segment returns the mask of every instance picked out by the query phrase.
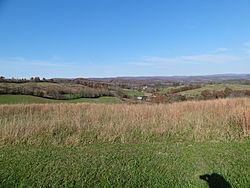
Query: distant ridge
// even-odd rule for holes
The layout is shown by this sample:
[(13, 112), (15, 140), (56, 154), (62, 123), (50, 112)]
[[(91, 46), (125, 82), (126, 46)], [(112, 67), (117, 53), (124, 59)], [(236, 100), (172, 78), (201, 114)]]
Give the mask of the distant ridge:
[(246, 80), (250, 80), (250, 74), (216, 74), (212, 75), (208, 75), (192, 76), (139, 76), (131, 77), (133, 76), (123, 77), (115, 77), (97, 78), (89, 78), (87, 79), (94, 80), (104, 80), (108, 81), (113, 80), (158, 80), (167, 81), (165, 80), (172, 81), (218, 81), (235, 80), (239, 80), (243, 79)]

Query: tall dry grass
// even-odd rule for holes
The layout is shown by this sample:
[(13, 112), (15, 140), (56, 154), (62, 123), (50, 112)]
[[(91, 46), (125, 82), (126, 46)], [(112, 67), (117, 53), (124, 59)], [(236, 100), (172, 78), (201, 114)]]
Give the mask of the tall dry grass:
[(248, 138), (250, 134), (250, 99), (243, 98), (237, 99), (226, 99), (206, 101), (197, 101), (168, 104), (153, 105), (143, 104), (138, 105), (120, 104), (113, 105), (101, 104), (58, 104), (26, 105), (0, 105), (0, 143), (19, 143), (40, 144), (44, 143), (59, 144), (72, 144), (95, 143), (112, 143), (116, 142), (123, 143), (131, 143), (161, 141), (179, 141), (177, 142), (192, 140), (198, 141), (211, 140), (235, 140)]

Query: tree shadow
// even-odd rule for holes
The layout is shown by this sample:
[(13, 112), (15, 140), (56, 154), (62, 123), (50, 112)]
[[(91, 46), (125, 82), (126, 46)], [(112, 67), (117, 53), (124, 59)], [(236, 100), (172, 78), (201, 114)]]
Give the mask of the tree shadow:
[(209, 186), (209, 188), (231, 188), (231, 186), (229, 182), (224, 179), (224, 177), (216, 173), (212, 173), (211, 175), (207, 174), (201, 175), (200, 178), (201, 179), (207, 182)]

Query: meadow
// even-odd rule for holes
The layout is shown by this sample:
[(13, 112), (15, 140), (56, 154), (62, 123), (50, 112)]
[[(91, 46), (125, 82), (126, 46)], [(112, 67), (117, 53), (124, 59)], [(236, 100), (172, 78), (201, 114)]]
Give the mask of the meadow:
[(120, 103), (122, 102), (119, 98), (115, 97), (108, 96), (95, 98), (87, 98), (69, 99), (65, 100), (55, 99), (51, 99), (40, 97), (33, 96), (27, 95), (0, 95), (0, 104), (37, 104), (56, 103)]
[[(202, 91), (206, 90), (213, 91), (223, 91), (227, 88), (229, 88), (235, 91), (242, 90), (248, 90), (250, 89), (250, 85), (248, 84), (230, 83), (218, 83), (214, 84), (205, 84), (203, 85), (199, 88), (189, 89), (185, 91), (181, 91), (177, 93), (187, 97), (197, 97), (201, 96)], [(178, 86), (176, 87), (167, 87), (160, 90), (160, 94), (167, 94), (171, 93), (172, 90), (181, 88), (184, 86)]]
[(222, 91), (226, 89), (224, 88), (229, 88), (233, 90), (248, 90), (250, 89), (250, 85), (238, 84), (227, 84), (222, 83), (218, 84), (209, 84), (197, 89), (190, 90), (181, 92), (179, 93), (182, 94), (186, 96), (200, 96), (202, 91), (207, 90), (218, 91)]
[(71, 104), (67, 103), (61, 104), (30, 104), (0, 105), (0, 187), (7, 187), (208, 187), (207, 183), (199, 178), (199, 175), (215, 173), (222, 175), (233, 187), (250, 187), (250, 161), (249, 157), (250, 151), (250, 98), (236, 98), (202, 101), (191, 101), (168, 104), (95, 104), (85, 103)]

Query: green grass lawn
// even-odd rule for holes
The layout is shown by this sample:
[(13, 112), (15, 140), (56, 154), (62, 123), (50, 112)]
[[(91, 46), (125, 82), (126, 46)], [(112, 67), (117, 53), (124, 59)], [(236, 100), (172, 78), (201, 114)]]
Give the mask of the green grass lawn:
[(74, 103), (88, 102), (91, 103), (113, 103), (111, 104), (115, 103), (119, 103), (123, 102), (118, 98), (116, 97), (112, 97), (106, 96), (107, 97), (91, 98), (83, 98), (71, 100), (69, 100), (69, 102)]
[(133, 97), (144, 96), (144, 92), (142, 91), (135, 90), (131, 90), (125, 89), (127, 90), (124, 90), (126, 94), (130, 97)]
[(33, 104), (54, 103), (80, 103), (84, 102), (93, 103), (120, 103), (121, 101), (121, 100), (115, 97), (108, 97), (90, 98), (83, 98), (68, 100), (58, 100), (50, 99), (39, 97), (24, 95), (0, 95), (0, 104)]
[(214, 142), (198, 143), (160, 143), (138, 144), (95, 144), (78, 147), (76, 146), (66, 147), (47, 145), (42, 146), (28, 145), (5, 145), (0, 147), (0, 187), (185, 187), (196, 188), (208, 187), (207, 183), (199, 178), (200, 175), (215, 173), (222, 175), (233, 187), (246, 188), (250, 186), (250, 141), (240, 141), (242, 142), (218, 143)]

